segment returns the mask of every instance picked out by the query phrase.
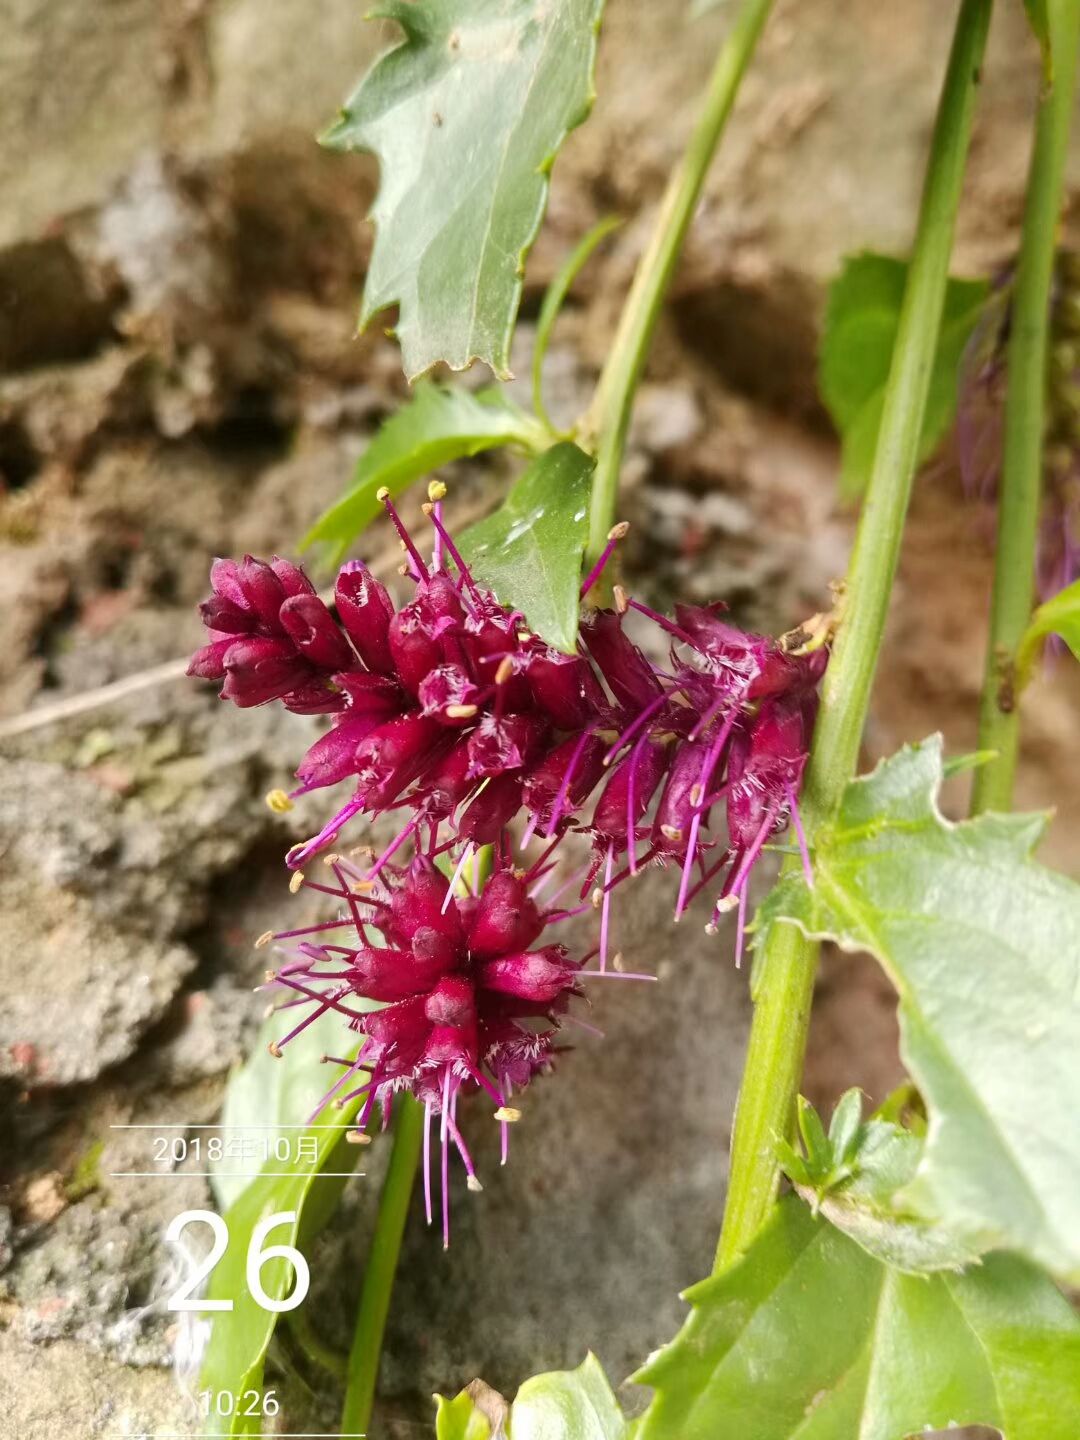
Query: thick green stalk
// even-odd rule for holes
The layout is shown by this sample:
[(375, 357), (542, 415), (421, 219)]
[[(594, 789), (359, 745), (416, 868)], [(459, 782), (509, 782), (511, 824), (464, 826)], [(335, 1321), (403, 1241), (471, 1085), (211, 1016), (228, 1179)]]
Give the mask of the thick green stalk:
[(348, 1435), (367, 1433), (375, 1395), (384, 1331), (410, 1199), (423, 1140), (423, 1107), (405, 1094), (396, 1100), (391, 1155), (382, 1189), (374, 1232), (367, 1257), (359, 1308), (348, 1365), (348, 1375), (341, 1430)]
[[(835, 810), (856, 765), (898, 558), (942, 312), (981, 63), (993, 0), (962, 0), (934, 131), (914, 247), (901, 311), (873, 467), (849, 565), (843, 615), (825, 681), (804, 789), (803, 814), (809, 834)], [(779, 1176), (774, 1141), (789, 1133), (805, 1048), (818, 950), (791, 926), (777, 925), (761, 955), (754, 1014), (733, 1139), (729, 1188), (723, 1231), (717, 1251), (717, 1269), (731, 1262), (750, 1244), (774, 1199)]]
[(1011, 809), (1019, 743), (1018, 689), (1014, 672), (1015, 654), (1032, 613), (1042, 476), (1050, 295), (1056, 236), (1077, 73), (1077, 51), (1080, 46), (1080, 0), (1049, 0), (1054, 82), (1042, 94), (1037, 118), (1014, 289), (1008, 346), (1004, 442), (995, 570), (988, 649), (980, 710), (978, 749), (996, 752), (996, 757), (975, 772), (972, 812)]
[(635, 391), (643, 369), (660, 308), (693, 216), (712, 157), (735, 101), (741, 80), (775, 0), (745, 0), (718, 56), (697, 122), (687, 147), (666, 188), (648, 246), (641, 257), (590, 410), (581, 427), (581, 441), (597, 454), (589, 519), (587, 562), (594, 562), (602, 552), (615, 517), (620, 471)]

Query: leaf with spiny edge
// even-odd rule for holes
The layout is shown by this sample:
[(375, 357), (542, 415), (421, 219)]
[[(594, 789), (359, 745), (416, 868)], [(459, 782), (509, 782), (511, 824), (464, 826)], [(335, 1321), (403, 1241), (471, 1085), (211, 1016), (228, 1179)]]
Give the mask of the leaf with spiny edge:
[(713, 1440), (727, 1436), (769, 1440), (901, 1440), (923, 1432), (970, 1424), (997, 1426), (1009, 1440), (1073, 1440), (1080, 1407), (1080, 1324), (1067, 1301), (1043, 1275), (1017, 1256), (995, 1255), (966, 1273), (909, 1276), (879, 1262), (792, 1195), (779, 1203), (746, 1254), (735, 1265), (685, 1292), (692, 1309), (680, 1333), (632, 1378), (656, 1391), (634, 1440)]
[(1045, 815), (986, 815), (955, 825), (942, 818), (936, 802), (943, 776), (941, 738), (934, 737), (884, 760), (873, 773), (849, 783), (837, 815), (813, 835), (814, 889), (795, 873), (783, 877), (757, 913), (758, 947), (774, 923), (795, 923), (811, 938), (831, 938), (848, 950), (868, 950), (879, 959), (898, 990), (902, 1056), (927, 1106), (926, 1145), (914, 1175), (897, 1198), (904, 1210), (925, 1220), (937, 1220), (974, 1249), (1015, 1248), (1073, 1283), (1080, 1278), (1080, 1026), (1080, 885), (1036, 863), (1031, 854), (1045, 827)]
[(538, 231), (547, 200), (549, 170), (567, 134), (586, 117), (594, 98), (593, 71), (602, 0), (386, 0), (375, 14), (397, 21), (405, 40), (380, 58), (355, 90), (322, 142), (336, 149), (371, 151), (381, 163), (380, 187), (370, 215), (377, 229), (363, 297), (360, 326), (391, 304), (399, 305), (398, 333), (406, 375), (413, 379), (441, 361), (459, 370), (478, 358), (507, 379), (510, 342), (521, 294), (524, 259)]

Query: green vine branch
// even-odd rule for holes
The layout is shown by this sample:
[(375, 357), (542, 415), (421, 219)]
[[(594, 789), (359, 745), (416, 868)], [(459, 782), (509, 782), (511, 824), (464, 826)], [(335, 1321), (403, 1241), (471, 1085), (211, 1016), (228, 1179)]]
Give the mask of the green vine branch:
[(1041, 97), (1036, 123), (1012, 305), (1008, 345), (1004, 441), (995, 568), (988, 647), (980, 710), (978, 748), (995, 753), (975, 774), (972, 812), (1011, 809), (1018, 755), (1020, 722), (1016, 654), (1032, 612), (1042, 481), (1050, 295), (1056, 238), (1077, 75), (1077, 52), (1080, 47), (1080, 0), (1051, 0), (1047, 9), (1054, 78)]
[[(849, 565), (843, 615), (826, 678), (804, 788), (803, 813), (809, 836), (835, 809), (856, 765), (897, 565), (940, 324), (981, 65), (993, 0), (962, 0), (933, 135), (914, 248), (900, 318), (873, 467)], [(775, 1152), (776, 1140), (789, 1134), (804, 1056), (818, 949), (791, 925), (774, 927), (760, 959), (754, 1014), (733, 1138), (728, 1198), (716, 1262), (718, 1270), (737, 1258), (754, 1238), (773, 1201), (780, 1175)]]
[(661, 306), (695, 210), (713, 155), (735, 102), (742, 79), (775, 0), (745, 0), (714, 66), (699, 116), (686, 149), (666, 188), (647, 248), (642, 255), (588, 414), (581, 424), (580, 443), (596, 452), (597, 463), (593, 481), (586, 560), (591, 565), (602, 553), (615, 518), (620, 472), (635, 392), (642, 373)]

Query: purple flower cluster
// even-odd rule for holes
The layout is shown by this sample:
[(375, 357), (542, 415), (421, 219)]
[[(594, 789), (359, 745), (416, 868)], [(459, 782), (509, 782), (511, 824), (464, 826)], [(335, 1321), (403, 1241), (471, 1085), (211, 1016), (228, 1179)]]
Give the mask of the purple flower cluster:
[[(190, 674), (222, 681), (221, 696), (243, 707), (278, 701), (296, 712), (329, 714), (331, 727), (304, 755), (294, 796), (347, 780), (353, 795), (319, 832), (288, 855), (297, 886), (306, 882), (301, 867), (334, 844), (350, 818), (401, 810), (404, 822), (390, 845), (362, 869), (336, 853), (325, 857), (338, 883), (318, 886), (345, 906), (340, 920), (272, 938), (290, 942), (325, 929), (353, 927), (360, 943), (347, 947), (304, 940), (273, 984), (297, 991), (310, 1012), (292, 1034), (327, 1009), (344, 1011), (364, 1042), (345, 1074), (367, 1069), (365, 1110), (407, 1088), (441, 1121), (444, 1160), (449, 1139), (473, 1169), (453, 1115), (461, 1087), (488, 1092), (505, 1123), (511, 1085), (519, 1088), (551, 1061), (553, 1037), (584, 974), (613, 975), (608, 967), (611, 894), (643, 865), (678, 865), (676, 920), (700, 891), (714, 887), (714, 914), (738, 906), (737, 958), (741, 955), (749, 875), (765, 844), (792, 819), (806, 860), (796, 804), (827, 653), (823, 646), (805, 653), (729, 625), (718, 607), (678, 606), (669, 620), (616, 590), (616, 607), (585, 614), (575, 655), (554, 650), (474, 579), (443, 527), (438, 504), (425, 507), (437, 532), (433, 562), (427, 565), (387, 497), (384, 502), (400, 532), (415, 595), (398, 609), (381, 583), (358, 561), (347, 562), (336, 579), (332, 610), (297, 567), (282, 559), (214, 562), (211, 595), (201, 609), (212, 639), (192, 660)], [(599, 968), (587, 973), (557, 945), (531, 950), (542, 929), (596, 905), (600, 909)], [(554, 851), (574, 830), (590, 839), (588, 859), (539, 911), (535, 900), (555, 876)], [(665, 633), (668, 664), (653, 665), (626, 631), (632, 611)], [(496, 871), (479, 897), (455, 898), (471, 855), (492, 845)], [(546, 842), (528, 871), (511, 869), (509, 825), (520, 818), (522, 850), (536, 835)], [(375, 1013), (355, 1012), (344, 1002), (349, 992), (386, 1006)], [(586, 593), (625, 527), (617, 527), (608, 550), (582, 590)], [(579, 893), (568, 909), (555, 903), (571, 884)], [(415, 857), (403, 869), (394, 859), (408, 842)], [(365, 926), (380, 931), (386, 946), (371, 948)], [(454, 873), (449, 883), (434, 865), (439, 856)]]
[[(554, 1058), (553, 1040), (586, 971), (557, 943), (533, 949), (547, 923), (530, 891), (530, 877), (505, 868), (492, 874), (480, 893), (459, 896), (429, 858), (419, 854), (405, 867), (386, 865), (374, 882), (345, 856), (328, 856), (335, 884), (302, 882), (341, 901), (343, 918), (271, 936), (287, 950), (288, 962), (268, 976), (268, 984), (293, 993), (288, 1004), (304, 1007), (308, 1013), (273, 1049), (277, 1052), (328, 1010), (340, 1015), (362, 1041), (355, 1059), (325, 1057), (343, 1071), (318, 1108), (364, 1098), (356, 1124), (361, 1136), (377, 1100), (388, 1118), (396, 1091), (409, 1090), (425, 1106), (424, 1183), (428, 1222), (432, 1221), (431, 1122), (439, 1114), (442, 1151), (442, 1220), (445, 1240), (449, 1229), (448, 1155), (451, 1144), (463, 1160), (471, 1190), (482, 1188), (455, 1114), (461, 1090), (486, 1093), (497, 1107), (505, 1162), (509, 1123), (520, 1117), (509, 1100)], [(379, 1009), (358, 1010), (348, 1003), (353, 996), (380, 1003)], [(351, 931), (356, 940), (340, 944), (342, 930)]]

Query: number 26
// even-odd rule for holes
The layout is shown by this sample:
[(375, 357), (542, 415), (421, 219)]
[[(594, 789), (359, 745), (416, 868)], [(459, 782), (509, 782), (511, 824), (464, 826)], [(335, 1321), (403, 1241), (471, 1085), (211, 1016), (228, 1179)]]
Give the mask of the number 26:
[[(295, 1247), (286, 1244), (262, 1246), (269, 1232), (282, 1225), (296, 1225), (296, 1211), (280, 1211), (262, 1219), (251, 1234), (246, 1263), (246, 1282), (249, 1293), (262, 1309), (276, 1313), (284, 1313), (297, 1308), (306, 1297), (310, 1286), (310, 1272), (306, 1259)], [(233, 1309), (234, 1300), (201, 1298), (193, 1294), (225, 1254), (230, 1239), (226, 1220), (214, 1212), (203, 1210), (187, 1210), (172, 1219), (165, 1233), (165, 1241), (180, 1248), (183, 1232), (189, 1224), (200, 1222), (207, 1224), (213, 1233), (214, 1242), (209, 1253), (168, 1299), (167, 1308), (173, 1311), (228, 1311)], [(295, 1285), (291, 1294), (281, 1299), (270, 1296), (262, 1285), (261, 1272), (264, 1265), (271, 1259), (283, 1259), (291, 1265), (295, 1273)]]

